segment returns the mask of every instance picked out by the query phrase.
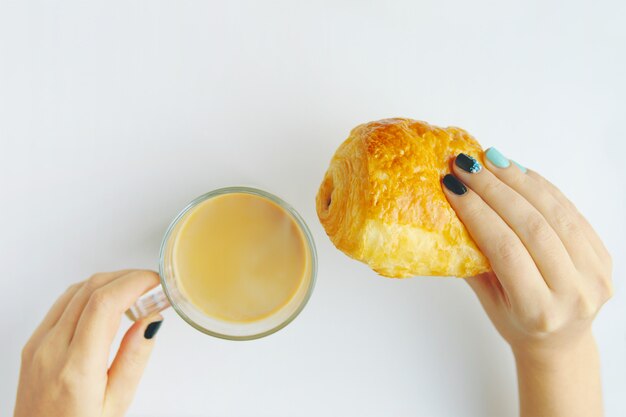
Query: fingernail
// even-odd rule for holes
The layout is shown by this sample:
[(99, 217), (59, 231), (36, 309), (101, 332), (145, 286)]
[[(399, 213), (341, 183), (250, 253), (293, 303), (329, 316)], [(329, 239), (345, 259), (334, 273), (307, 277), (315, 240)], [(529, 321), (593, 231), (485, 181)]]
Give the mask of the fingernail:
[(156, 334), (161, 326), (162, 322), (162, 320), (161, 320), (150, 323), (149, 325), (148, 325), (144, 333), (144, 338), (147, 339), (152, 339)]
[(459, 180), (451, 174), (446, 174), (443, 179), (443, 183), (448, 190), (457, 195), (464, 195), (467, 191), (467, 187)]
[(527, 173), (527, 168), (523, 166), (514, 160), (510, 160), (524, 173)]
[(477, 173), (481, 171), (482, 167), (478, 161), (474, 158), (464, 153), (460, 153), (455, 160), (455, 164), (460, 168), (465, 171), (469, 173)]
[(509, 159), (507, 158), (495, 148), (493, 147), (487, 150), (485, 155), (490, 162), (497, 167), (501, 168), (505, 168), (509, 167), (510, 163)]

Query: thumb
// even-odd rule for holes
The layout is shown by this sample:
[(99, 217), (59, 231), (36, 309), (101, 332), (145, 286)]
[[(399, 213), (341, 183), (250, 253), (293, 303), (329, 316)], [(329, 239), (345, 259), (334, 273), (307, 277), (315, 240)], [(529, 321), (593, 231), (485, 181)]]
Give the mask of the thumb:
[(503, 288), (495, 275), (491, 270), (489, 272), (465, 279), (465, 280), (471, 288), (485, 309), (486, 309), (497, 303), (499, 298), (504, 292)]
[(159, 329), (163, 320), (163, 316), (159, 314), (142, 319), (134, 323), (128, 330), (122, 340), (117, 353), (108, 371), (108, 380), (105, 401), (105, 415), (115, 416), (124, 414), (131, 403), (152, 351), (155, 341), (154, 337)]
[(470, 287), (476, 295), (480, 298), (482, 292), (484, 292), (486, 279), (484, 275), (480, 274), (475, 276), (465, 278), (465, 280)]

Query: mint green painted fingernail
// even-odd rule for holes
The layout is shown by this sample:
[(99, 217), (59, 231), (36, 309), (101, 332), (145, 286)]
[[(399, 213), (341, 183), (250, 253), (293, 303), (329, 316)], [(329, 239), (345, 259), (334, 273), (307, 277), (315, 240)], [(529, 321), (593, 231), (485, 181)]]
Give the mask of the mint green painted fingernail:
[(510, 163), (509, 159), (507, 158), (499, 151), (493, 147), (487, 150), (486, 155), (487, 159), (495, 166), (501, 168), (505, 168), (509, 167)]
[(523, 166), (514, 160), (510, 160), (524, 173), (527, 173), (527, 168)]

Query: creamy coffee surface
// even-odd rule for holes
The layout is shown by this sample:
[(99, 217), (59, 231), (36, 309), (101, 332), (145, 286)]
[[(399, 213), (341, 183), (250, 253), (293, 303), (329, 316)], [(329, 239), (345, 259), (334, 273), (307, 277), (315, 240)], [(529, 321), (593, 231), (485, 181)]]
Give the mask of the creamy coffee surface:
[(238, 322), (251, 322), (268, 317), (286, 305), (301, 285), (310, 267), (310, 261), (305, 239), (297, 224), (290, 214), (274, 202), (259, 196), (242, 193), (234, 193), (214, 197), (199, 204), (185, 216), (176, 235), (173, 251), (173, 268), (179, 287), (189, 301), (205, 314), (219, 319)]

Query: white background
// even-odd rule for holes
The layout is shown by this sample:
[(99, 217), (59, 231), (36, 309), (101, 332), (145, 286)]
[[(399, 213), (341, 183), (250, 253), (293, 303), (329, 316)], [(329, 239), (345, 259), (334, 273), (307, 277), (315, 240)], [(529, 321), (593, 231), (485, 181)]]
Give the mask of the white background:
[(517, 397), (513, 358), (487, 319), (466, 283), (455, 279), (417, 278), (402, 281), (383, 279), (333, 248), (316, 217), (313, 197), (335, 149), (355, 124), (398, 115), (467, 128), (485, 146), (492, 145), (557, 182), (588, 217), (615, 256), (615, 295), (598, 316), (594, 326), (601, 352), (607, 416), (626, 416), (626, 330), (625, 245), (626, 35), (624, 2), (416, 1), (378, 3), (369, 1), (266, 2), (150, 1), (63, 2), (3, 0), (0, 4), (0, 257), (2, 264), (0, 316), (0, 416), (11, 414), (18, 374), (20, 348), (53, 301), (71, 282), (87, 278), (92, 272), (130, 267), (156, 268), (159, 242), (168, 222), (189, 200), (213, 188), (241, 184), (262, 187), (291, 202), (311, 226), (319, 251), (318, 287), (306, 309), (289, 327), (270, 337), (252, 342), (229, 342), (201, 335), (168, 310), (155, 351), (130, 411), (131, 416), (511, 416), (517, 412)]

